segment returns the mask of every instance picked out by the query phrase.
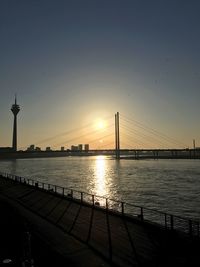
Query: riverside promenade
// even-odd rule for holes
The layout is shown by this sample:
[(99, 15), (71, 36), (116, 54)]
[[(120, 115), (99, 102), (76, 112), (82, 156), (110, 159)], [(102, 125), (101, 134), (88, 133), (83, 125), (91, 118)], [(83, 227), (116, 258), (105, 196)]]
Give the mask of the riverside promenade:
[[(16, 248), (23, 247), (23, 239), (19, 237), (23, 234), (23, 228), (31, 234), (31, 254), (36, 266), (76, 266), (168, 266), (200, 266), (200, 258), (199, 254), (200, 248), (199, 227), (199, 223), (179, 218), (179, 220), (171, 215), (160, 213), (156, 216), (156, 220), (150, 220), (147, 210), (141, 207), (133, 207), (138, 209), (138, 214), (132, 215), (126, 214), (126, 205), (122, 202), (118, 205), (119, 209), (114, 209), (114, 203), (105, 198), (105, 205), (102, 205), (100, 199), (93, 195), (88, 195), (84, 193), (15, 176), (5, 174), (0, 176), (0, 195), (1, 213), (2, 217), (9, 217), (7, 221), (16, 219), (16, 223), (5, 225), (0, 224), (1, 228), (0, 235), (7, 231), (11, 233), (6, 243), (8, 250), (3, 256), (8, 258), (13, 237)], [(157, 217), (162, 217), (160, 224)], [(20, 253), (16, 254), (21, 258)], [(4, 244), (0, 245), (5, 248)]]

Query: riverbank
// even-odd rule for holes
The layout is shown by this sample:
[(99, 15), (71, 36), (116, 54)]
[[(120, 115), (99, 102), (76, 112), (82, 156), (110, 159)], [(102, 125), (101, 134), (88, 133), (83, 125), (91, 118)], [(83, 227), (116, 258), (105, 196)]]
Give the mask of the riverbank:
[[(56, 150), (45, 151), (41, 150), (25, 151), (19, 151), (13, 152), (15, 151), (1, 152), (0, 150), (0, 159), (15, 159), (38, 158), (42, 158), (61, 157), (76, 156), (81, 157), (96, 156), (100, 155), (109, 156), (116, 158), (116, 149), (100, 149), (98, 150), (87, 150), (89, 151), (82, 150), (78, 151), (74, 150), (66, 150), (62, 151)], [(200, 159), (200, 149), (120, 149), (120, 159), (131, 159), (136, 160), (141, 159), (145, 160), (146, 159)]]

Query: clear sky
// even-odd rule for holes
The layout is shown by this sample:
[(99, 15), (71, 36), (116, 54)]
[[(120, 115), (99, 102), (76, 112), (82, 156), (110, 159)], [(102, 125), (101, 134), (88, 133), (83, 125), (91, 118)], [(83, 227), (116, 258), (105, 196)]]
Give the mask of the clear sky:
[[(200, 105), (200, 1), (195, 0), (64, 0), (0, 0), (0, 146), (11, 146), (13, 116), (10, 110), (16, 92), (21, 111), (18, 115), (18, 147), (24, 147), (33, 144), (43, 147), (48, 145), (56, 148), (62, 145), (69, 148), (71, 144), (86, 143), (93, 143), (93, 147), (113, 146), (114, 140), (114, 114), (119, 111), (124, 133), (121, 139), (125, 146), (137, 147), (148, 146), (156, 147), (156, 141), (150, 144), (152, 138), (145, 125), (175, 139), (185, 146), (192, 147), (192, 140), (196, 139), (196, 145), (200, 147), (200, 125), (199, 121)], [(99, 119), (103, 120), (104, 126), (98, 124)], [(162, 146), (159, 139), (157, 147)]]

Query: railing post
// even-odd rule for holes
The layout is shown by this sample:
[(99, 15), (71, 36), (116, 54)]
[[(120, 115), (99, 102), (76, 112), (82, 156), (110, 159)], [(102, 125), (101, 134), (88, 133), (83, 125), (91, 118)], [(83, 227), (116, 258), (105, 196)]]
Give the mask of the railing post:
[(106, 197), (106, 211), (108, 211), (108, 199)]
[(192, 236), (192, 220), (189, 220), (189, 235)]
[(42, 187), (44, 190), (44, 182), (42, 182)]
[(50, 190), (50, 184), (48, 184), (48, 190)]
[(171, 230), (175, 229), (174, 228), (174, 220), (173, 215), (170, 215), (170, 216)]
[(92, 195), (92, 204), (94, 207), (94, 195)]
[(81, 192), (81, 204), (83, 201), (83, 192)]

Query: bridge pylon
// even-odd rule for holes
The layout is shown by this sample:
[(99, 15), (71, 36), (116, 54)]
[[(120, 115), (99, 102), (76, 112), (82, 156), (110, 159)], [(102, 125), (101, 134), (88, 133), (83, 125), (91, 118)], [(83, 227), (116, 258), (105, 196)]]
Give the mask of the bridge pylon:
[(116, 159), (120, 159), (120, 140), (119, 125), (119, 113), (118, 111), (115, 115), (115, 149)]

